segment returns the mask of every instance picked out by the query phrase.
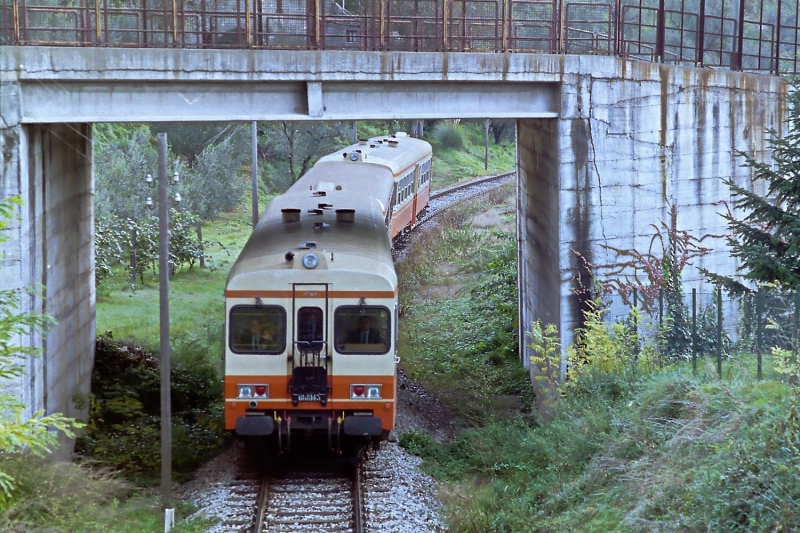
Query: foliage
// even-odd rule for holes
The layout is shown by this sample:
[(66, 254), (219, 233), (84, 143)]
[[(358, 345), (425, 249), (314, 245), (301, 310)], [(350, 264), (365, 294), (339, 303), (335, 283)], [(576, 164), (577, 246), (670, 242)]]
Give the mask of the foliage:
[[(24, 418), (26, 407), (17, 397), (7, 393), (0, 393), (0, 458), (5, 460), (10, 454), (26, 450), (38, 457), (42, 457), (58, 445), (59, 432), (70, 438), (74, 437), (73, 430), (82, 427), (81, 423), (56, 413), (45, 416), (43, 410), (38, 410), (28, 419)], [(23, 295), (32, 298), (37, 296), (37, 289), (29, 288), (24, 290), (16, 289), (0, 289), (0, 383), (22, 376), (24, 368), (18, 360), (40, 355), (40, 349), (34, 346), (22, 344), (23, 339), (36, 335), (43, 335), (49, 325), (55, 322), (52, 318), (37, 312), (23, 310)], [(8, 239), (3, 231), (21, 203), (18, 197), (0, 199), (0, 244)], [(7, 504), (17, 490), (14, 477), (2, 469), (0, 473), (0, 507)]]
[[(151, 215), (138, 221), (131, 219), (97, 220), (95, 225), (96, 243), (96, 282), (100, 284), (115, 274), (117, 267), (121, 267), (125, 273), (134, 272), (140, 283), (144, 284), (146, 271), (158, 272), (159, 255), (160, 251), (158, 218)], [(182, 211), (170, 209), (169, 239), (170, 243), (169, 265), (172, 273), (186, 266), (190, 271), (200, 259), (206, 255), (207, 248), (214, 245), (221, 246), (218, 241), (198, 240), (195, 233), (199, 218), (195, 215)], [(207, 266), (213, 268), (213, 260)]]
[[(519, 365), (518, 348), (516, 266), (515, 240), (507, 233), (472, 229), (467, 223), (478, 206), (467, 202), (438, 220), (436, 225), (417, 238), (398, 265), (402, 317), (400, 349), (405, 371), (428, 390), (436, 390), (442, 401), (452, 408), (459, 423), (474, 425), (514, 410), (529, 410), (532, 393), (527, 381), (527, 372)], [(445, 298), (441, 293), (451, 286), (456, 294)]]
[(463, 148), (465, 144), (465, 134), (463, 126), (456, 122), (452, 121), (441, 121), (436, 124), (433, 131), (433, 138), (444, 148), (459, 150)]
[(153, 145), (149, 128), (145, 125), (127, 124), (95, 124), (94, 129), (94, 148), (95, 196), (95, 211), (97, 218), (103, 220), (124, 219), (129, 218), (137, 220), (146, 217), (144, 176), (148, 173), (157, 174), (157, 151)]
[(670, 209), (670, 221), (651, 225), (653, 232), (647, 252), (642, 252), (635, 248), (626, 249), (605, 244), (601, 246), (615, 254), (615, 261), (604, 264), (593, 264), (584, 258), (587, 267), (593, 272), (598, 288), (602, 294), (618, 294), (626, 305), (633, 306), (634, 298), (644, 311), (653, 314), (658, 308), (659, 299), (663, 298), (666, 310), (666, 326), (658, 333), (663, 336), (667, 353), (672, 357), (682, 358), (691, 353), (692, 339), (687, 307), (683, 302), (682, 274), (685, 268), (695, 260), (709, 253), (711, 249), (702, 246), (703, 240), (717, 236), (708, 234), (698, 238), (687, 231), (678, 229), (677, 208), (673, 205)]
[[(171, 151), (185, 161), (189, 169), (193, 170), (205, 151), (224, 144), (233, 145), (238, 157), (248, 157), (250, 153), (249, 132), (250, 134), (249, 124), (218, 122), (204, 122), (200, 123), (190, 122), (169, 122), (165, 123), (153, 123), (149, 125), (151, 137), (155, 138), (158, 133), (166, 133)], [(236, 168), (232, 165), (231, 170)]]
[[(800, 78), (793, 78), (789, 80), (790, 89), (787, 93), (789, 108), (787, 121), (788, 129), (786, 136), (780, 138), (775, 130), (767, 130), (772, 137), (769, 142), (772, 153), (772, 162), (762, 162), (744, 153), (739, 154), (745, 158), (744, 166), (752, 169), (752, 183), (764, 182), (767, 191), (763, 194), (749, 190), (730, 179), (726, 180), (733, 198), (733, 210), (728, 206), (727, 212), (723, 214), (731, 233), (728, 241), (732, 255), (741, 261), (739, 270), (746, 281), (774, 283), (787, 290), (800, 290), (800, 90)], [(752, 290), (740, 281), (731, 277), (708, 273), (713, 280), (724, 285), (731, 293), (740, 294)], [(744, 214), (743, 218), (737, 218), (737, 211)]]
[[(105, 336), (97, 340), (95, 365), (92, 377), (92, 391), (87, 399), (90, 415), (86, 433), (77, 441), (76, 450), (96, 460), (122, 470), (130, 478), (142, 483), (156, 480), (160, 471), (160, 377), (158, 360), (137, 346), (113, 341)], [(173, 362), (171, 370), (173, 439), (173, 468), (175, 473), (185, 475), (218, 452), (222, 443), (222, 420), (221, 387), (216, 370), (198, 353), (192, 357)]]
[(247, 181), (242, 179), (240, 168), (249, 162), (249, 150), (243, 150), (241, 140), (237, 138), (245, 136), (235, 131), (217, 143), (205, 146), (194, 158), (193, 164), (181, 171), (181, 192), (183, 201), (180, 207), (204, 221), (216, 219), (221, 213), (230, 211), (240, 205), (246, 189)]
[[(15, 454), (4, 458), (4, 467), (13, 473), (19, 484), (13, 499), (0, 507), (0, 530), (9, 532), (42, 531), (57, 533), (150, 533), (163, 529), (163, 513), (157, 499), (149, 495), (137, 495), (131, 485), (109, 471), (88, 463), (53, 462), (27, 454)], [(184, 519), (193, 510), (185, 504), (178, 504), (176, 511), (176, 527), (172, 530), (176, 533), (201, 533), (207, 531), (211, 521), (206, 519)]]
[(269, 192), (282, 192), (292, 184), (310, 168), (320, 156), (334, 151), (352, 143), (352, 123), (346, 122), (283, 122), (259, 124), (259, 156), (270, 164), (271, 171), (266, 183)]

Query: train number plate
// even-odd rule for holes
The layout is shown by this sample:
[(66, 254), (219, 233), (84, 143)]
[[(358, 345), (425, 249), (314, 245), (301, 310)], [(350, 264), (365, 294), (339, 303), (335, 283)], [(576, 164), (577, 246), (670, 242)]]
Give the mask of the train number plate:
[(315, 402), (319, 402), (322, 398), (320, 394), (301, 394), (297, 396), (298, 401)]

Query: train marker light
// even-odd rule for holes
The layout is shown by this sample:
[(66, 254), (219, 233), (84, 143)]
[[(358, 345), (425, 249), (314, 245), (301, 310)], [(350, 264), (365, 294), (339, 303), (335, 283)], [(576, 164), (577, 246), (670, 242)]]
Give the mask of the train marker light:
[(306, 268), (311, 269), (315, 268), (319, 263), (319, 259), (315, 253), (311, 252), (304, 255), (302, 261), (302, 263)]
[(265, 399), (269, 398), (269, 384), (238, 384), (238, 398), (245, 399)]
[(350, 399), (360, 399), (377, 400), (382, 399), (381, 392), (381, 385), (377, 384), (353, 384), (350, 389)]

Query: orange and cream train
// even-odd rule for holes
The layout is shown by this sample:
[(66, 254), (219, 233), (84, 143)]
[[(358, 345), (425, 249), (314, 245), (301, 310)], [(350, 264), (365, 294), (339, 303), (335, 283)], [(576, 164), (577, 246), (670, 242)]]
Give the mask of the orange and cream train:
[(327, 433), (330, 447), (338, 449), (347, 438), (365, 438), (377, 445), (394, 428), (396, 407), (397, 324), (397, 281), (391, 253), (391, 240), (414, 225), (421, 212), (428, 206), (431, 172), (431, 145), (399, 133), (391, 136), (365, 140), (322, 158), (284, 194), (271, 201), (228, 275), (226, 288), (225, 427), (244, 437), (270, 437), (281, 451), (289, 446), (292, 434)]

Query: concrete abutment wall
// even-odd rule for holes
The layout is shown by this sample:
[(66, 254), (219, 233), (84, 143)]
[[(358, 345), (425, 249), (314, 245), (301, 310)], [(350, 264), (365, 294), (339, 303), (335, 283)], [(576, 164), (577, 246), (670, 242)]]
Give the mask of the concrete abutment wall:
[(47, 413), (61, 413), (73, 417), (81, 417), (86, 411), (75, 408), (73, 395), (89, 392), (95, 342), (94, 227), (91, 125), (82, 123), (43, 125), (18, 125), (1, 131), (3, 147), (15, 147), (3, 153), (3, 172), (1, 186), (4, 197), (19, 196), (22, 200), (18, 218), (6, 230), (7, 243), (3, 247), (6, 257), (0, 268), (3, 289), (20, 289), (22, 296), (22, 310), (48, 314), (56, 320), (44, 335), (32, 334), (18, 340), (19, 344), (41, 348), (41, 358), (24, 360), (26, 375), (19, 381), (3, 385), (3, 389), (20, 398), (27, 406), (27, 417), (42, 408)]

